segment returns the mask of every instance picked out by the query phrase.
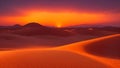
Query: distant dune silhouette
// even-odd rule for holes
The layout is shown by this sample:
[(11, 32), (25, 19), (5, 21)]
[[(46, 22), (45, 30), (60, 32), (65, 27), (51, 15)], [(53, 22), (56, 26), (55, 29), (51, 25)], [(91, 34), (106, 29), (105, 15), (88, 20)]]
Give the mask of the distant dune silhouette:
[(30, 22), (32, 23), (29, 23), (23, 26), (26, 27), (35, 27), (33, 28), (38, 27), (46, 27), (35, 22)]
[(44, 35), (50, 35), (61, 36), (65, 36), (63, 37), (68, 36), (78, 35), (80, 34), (87, 35), (102, 36), (114, 34), (120, 33), (120, 28), (118, 27), (75, 27), (77, 28), (73, 27), (60, 28), (50, 27), (44, 26), (35, 22), (30, 22), (32, 23), (29, 23), (25, 25), (21, 26), (22, 25), (17, 24), (13, 26), (8, 26), (6, 27), (4, 26), (0, 28), (0, 33), (9, 33), (28, 36)]

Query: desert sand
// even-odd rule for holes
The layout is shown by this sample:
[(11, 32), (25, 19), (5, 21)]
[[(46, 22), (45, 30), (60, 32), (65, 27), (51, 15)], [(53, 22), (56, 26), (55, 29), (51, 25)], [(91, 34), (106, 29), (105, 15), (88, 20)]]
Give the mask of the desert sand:
[(0, 51), (0, 68), (119, 68), (120, 66), (120, 53), (119, 55), (120, 49), (120, 42), (119, 44), (120, 38), (120, 34), (114, 34), (116, 35), (112, 35), (98, 38), (84, 41), (79, 42), (70, 44), (57, 47), (46, 48), (42, 48), (36, 47), (38, 48), (29, 48), (17, 49), (4, 51)]
[(120, 34), (114, 34), (116, 35), (112, 35), (98, 38), (94, 39), (81, 42), (75, 43), (68, 45), (62, 46), (61, 49), (63, 49), (78, 53), (79, 54), (83, 55), (90, 58), (98, 61), (105, 64), (106, 65), (107, 65), (113, 68), (119, 68), (120, 66), (120, 42), (119, 44), (120, 38)]
[(25, 36), (13, 34), (9, 34), (3, 33), (4, 34), (0, 34), (0, 50), (4, 50), (18, 48), (33, 47), (39, 47), (37, 46), (42, 47), (51, 47), (60, 46), (73, 43), (75, 42), (82, 41), (89, 39), (95, 38), (99, 36), (84, 35), (78, 35), (66, 37), (62, 37), (49, 35), (45, 35), (33, 36)]

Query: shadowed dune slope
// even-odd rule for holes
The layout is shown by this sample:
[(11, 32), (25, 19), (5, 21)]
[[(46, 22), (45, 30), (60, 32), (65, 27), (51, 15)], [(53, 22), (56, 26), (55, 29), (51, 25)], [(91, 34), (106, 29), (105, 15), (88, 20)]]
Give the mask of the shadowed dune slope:
[(112, 36), (108, 38), (102, 39), (101, 40), (89, 43), (88, 45), (84, 47), (87, 52), (92, 54), (105, 57), (112, 58), (120, 59), (120, 35), (117, 35), (113, 37)]
[(64, 45), (79, 41), (88, 40), (86, 39), (96, 38), (97, 36), (82, 35), (79, 35), (67, 37), (61, 37), (57, 36), (47, 35), (33, 36), (23, 36), (12, 34), (0, 34), (0, 52), (2, 50), (6, 50), (19, 48), (32, 47), (55, 47)]
[(89, 58), (85, 57), (75, 53), (67, 51), (59, 50), (54, 49), (52, 50), (47, 49), (49, 50), (30, 49), (24, 49), (26, 50), (21, 50), (11, 51), (1, 52), (0, 55), (0, 68), (110, 68), (105, 65)]
[(113, 67), (113, 68), (117, 68), (120, 67), (120, 34), (114, 34), (116, 35), (112, 35), (99, 38), (89, 40), (81, 42), (71, 44), (67, 45), (61, 47), (61, 49), (63, 49), (76, 52), (77, 53), (88, 57), (98, 61), (104, 63)]
[(116, 35), (112, 35), (103, 37), (90, 40), (81, 42), (75, 43), (68, 45), (62, 47), (64, 47), (69, 48), (75, 50), (79, 50), (77, 51), (82, 50), (83, 50), (88, 53), (95, 55), (101, 56), (105, 57), (114, 58), (120, 59), (120, 34), (114, 34)]

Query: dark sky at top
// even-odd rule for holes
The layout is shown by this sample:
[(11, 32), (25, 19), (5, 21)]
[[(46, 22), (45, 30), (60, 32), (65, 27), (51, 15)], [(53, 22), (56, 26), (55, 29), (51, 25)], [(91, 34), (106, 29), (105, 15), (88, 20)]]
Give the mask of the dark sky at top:
[(30, 8), (39, 9), (46, 8), (53, 9), (57, 9), (61, 10), (62, 8), (67, 9), (82, 11), (98, 12), (106, 12), (119, 13), (120, 11), (120, 0), (0, 0), (0, 15), (7, 15), (13, 13), (17, 13), (17, 10), (15, 9)]

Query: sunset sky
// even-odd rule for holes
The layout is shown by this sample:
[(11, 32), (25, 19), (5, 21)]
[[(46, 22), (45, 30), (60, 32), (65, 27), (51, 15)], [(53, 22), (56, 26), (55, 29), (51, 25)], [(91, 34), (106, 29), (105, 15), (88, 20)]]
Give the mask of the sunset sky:
[(0, 0), (0, 25), (10, 25), (19, 24), (23, 25), (30, 22), (37, 22), (43, 25), (50, 26), (55, 26), (59, 27), (63, 26), (71, 26), (83, 24), (94, 24), (117, 25), (117, 26), (120, 25), (120, 0)]

